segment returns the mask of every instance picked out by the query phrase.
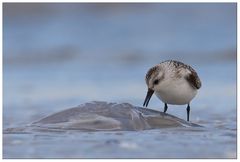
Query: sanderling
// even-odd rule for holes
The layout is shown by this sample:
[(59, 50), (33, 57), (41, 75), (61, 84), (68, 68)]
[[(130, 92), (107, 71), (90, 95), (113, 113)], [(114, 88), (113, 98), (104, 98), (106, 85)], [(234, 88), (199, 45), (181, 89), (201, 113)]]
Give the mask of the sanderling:
[(197, 92), (197, 91), (201, 86), (201, 82), (195, 70), (191, 67), (190, 66), (178, 61), (169, 60), (161, 63), (149, 69), (149, 70), (146, 75), (145, 80), (148, 87), (148, 91), (143, 105), (147, 107), (153, 93), (162, 101), (164, 102), (164, 112), (166, 112), (168, 107), (167, 103), (168, 104), (177, 105), (182, 105), (187, 104), (187, 121), (189, 121), (190, 105), (190, 101), (196, 96)]

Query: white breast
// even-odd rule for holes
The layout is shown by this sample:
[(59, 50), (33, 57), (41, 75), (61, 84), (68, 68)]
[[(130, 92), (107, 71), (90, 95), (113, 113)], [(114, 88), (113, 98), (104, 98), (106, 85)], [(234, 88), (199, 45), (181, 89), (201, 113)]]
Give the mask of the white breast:
[(178, 105), (182, 105), (187, 104), (195, 97), (197, 93), (197, 89), (193, 88), (184, 78), (178, 78), (174, 79), (170, 78), (171, 79), (165, 79), (158, 88), (155, 92), (156, 96), (165, 103), (169, 104)]

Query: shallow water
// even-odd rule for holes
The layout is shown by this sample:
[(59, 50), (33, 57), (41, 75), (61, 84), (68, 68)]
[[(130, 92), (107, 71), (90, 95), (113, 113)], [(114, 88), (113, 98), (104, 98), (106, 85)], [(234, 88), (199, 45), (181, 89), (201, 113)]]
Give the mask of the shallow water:
[[(210, 128), (190, 123), (171, 115), (149, 109), (144, 109), (124, 103), (120, 104), (100, 102), (91, 102), (50, 115), (27, 126), (15, 128), (9, 128), (4, 130), (4, 140), (9, 152), (21, 158), (27, 158), (31, 157), (40, 158), (232, 158), (236, 156), (230, 145), (235, 143), (236, 133), (234, 128), (227, 128), (219, 127)], [(219, 147), (223, 144), (228, 145), (222, 149), (211, 149), (214, 147)], [(20, 147), (25, 147), (24, 151), (19, 151)], [(46, 153), (45, 149), (51, 150)], [(150, 148), (152, 151), (145, 151)], [(157, 150), (152, 150), (153, 147)]]
[(153, 130), (135, 131), (105, 131), (97, 132), (67, 131), (57, 131), (47, 132), (41, 131), (33, 132), (30, 134), (23, 134), (19, 133), (15, 134), (4, 134), (4, 143), (5, 147), (4, 152), (5, 158), (17, 157), (20, 158), (94, 158), (232, 158), (236, 157), (235, 149), (235, 142), (234, 138), (236, 138), (235, 130), (228, 130), (204, 128), (187, 128), (170, 128)]
[[(236, 136), (237, 132), (236, 123), (236, 15), (235, 4), (204, 4), (172, 5), (168, 4), (104, 6), (84, 4), (26, 6), (12, 5), (3, 5), (4, 10), (3, 17), (3, 114), (3, 128), (19, 128), (10, 132), (3, 132), (3, 158), (236, 158)], [(121, 103), (126, 102), (138, 106), (142, 105), (147, 89), (144, 79), (145, 74), (148, 68), (166, 59), (176, 59), (192, 65), (201, 78), (203, 85), (198, 94), (191, 104), (190, 122), (205, 126), (201, 128), (170, 128), (135, 131), (113, 131), (84, 132), (75, 130), (29, 131), (25, 132), (21, 128), (48, 115), (94, 100)], [(186, 107), (169, 105), (168, 113), (186, 120)], [(153, 96), (148, 107), (162, 112), (163, 103)]]

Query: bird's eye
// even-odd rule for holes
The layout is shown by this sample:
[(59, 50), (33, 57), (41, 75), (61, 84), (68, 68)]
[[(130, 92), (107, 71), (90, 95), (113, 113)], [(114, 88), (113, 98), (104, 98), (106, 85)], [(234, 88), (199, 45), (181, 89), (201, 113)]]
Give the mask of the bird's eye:
[(159, 80), (157, 79), (152, 83), (155, 85), (157, 85), (159, 82)]

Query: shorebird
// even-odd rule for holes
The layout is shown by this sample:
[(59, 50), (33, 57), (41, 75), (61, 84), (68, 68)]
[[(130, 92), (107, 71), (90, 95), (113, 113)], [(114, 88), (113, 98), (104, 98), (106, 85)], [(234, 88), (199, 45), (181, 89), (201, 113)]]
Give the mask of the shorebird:
[(149, 69), (146, 75), (145, 79), (148, 89), (146, 97), (144, 103), (142, 105), (147, 107), (153, 93), (163, 102), (164, 102), (164, 112), (165, 114), (168, 108), (168, 104), (177, 105), (183, 105), (187, 104), (187, 121), (189, 121), (190, 107), (190, 102), (196, 95), (198, 90), (201, 86), (201, 82), (196, 71), (190, 66), (178, 61), (171, 60), (167, 60)]

